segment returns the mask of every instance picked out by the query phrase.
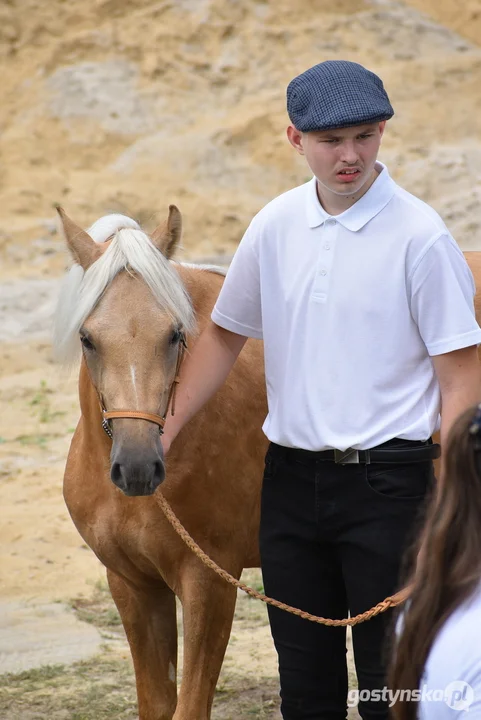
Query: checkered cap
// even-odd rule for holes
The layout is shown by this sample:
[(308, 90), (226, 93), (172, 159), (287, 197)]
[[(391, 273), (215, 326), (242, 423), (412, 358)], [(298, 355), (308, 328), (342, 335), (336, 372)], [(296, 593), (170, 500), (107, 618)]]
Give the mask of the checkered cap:
[(333, 129), (353, 126), (386, 120), (392, 117), (394, 113), (381, 79), (358, 63), (346, 61), (326, 61), (314, 66), (292, 80), (287, 87), (287, 110), (292, 124), (302, 132)]

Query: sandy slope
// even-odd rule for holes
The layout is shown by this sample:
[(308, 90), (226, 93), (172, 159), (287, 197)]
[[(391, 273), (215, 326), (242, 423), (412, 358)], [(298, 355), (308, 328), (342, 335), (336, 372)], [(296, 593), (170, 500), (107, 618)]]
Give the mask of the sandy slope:
[[(185, 246), (190, 253), (210, 254), (233, 249), (253, 213), (274, 195), (305, 179), (309, 173), (285, 142), (285, 85), (294, 74), (327, 57), (361, 61), (382, 74), (396, 110), (385, 140), (383, 154), (396, 178), (441, 210), (462, 244), (471, 246), (480, 241), (479, 208), (481, 153), (481, 51), (472, 35), (477, 24), (467, 18), (461, 29), (469, 28), (470, 41), (395, 0), (303, 0), (295, 6), (287, 0), (234, 3), (226, 0), (138, 0), (128, 3), (113, 0), (40, 3), (36, 0), (11, 0), (0, 8), (0, 53), (3, 70), (0, 149), (4, 171), (0, 180), (1, 233), (0, 251), (5, 273), (58, 273), (64, 265), (53, 222), (53, 202), (61, 202), (78, 221), (87, 225), (108, 209), (122, 209), (141, 218), (150, 229), (174, 200), (186, 215)], [(448, 21), (458, 3), (442, 4)], [(430, 8), (429, 0), (417, 1), (416, 6)], [(464, 14), (455, 13), (456, 28)]]

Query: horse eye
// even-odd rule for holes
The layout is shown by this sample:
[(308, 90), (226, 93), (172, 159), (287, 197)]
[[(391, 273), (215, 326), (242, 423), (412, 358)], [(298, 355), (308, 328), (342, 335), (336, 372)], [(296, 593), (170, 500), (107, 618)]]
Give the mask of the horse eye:
[(83, 346), (86, 350), (94, 350), (95, 348), (92, 342), (85, 336), (81, 336), (80, 339)]
[(178, 343), (181, 337), (181, 332), (179, 328), (175, 328), (172, 332), (170, 339), (170, 345), (174, 345)]

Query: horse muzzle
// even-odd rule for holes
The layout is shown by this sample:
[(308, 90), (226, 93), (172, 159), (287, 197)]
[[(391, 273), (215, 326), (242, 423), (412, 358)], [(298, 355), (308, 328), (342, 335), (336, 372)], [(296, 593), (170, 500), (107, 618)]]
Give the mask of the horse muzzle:
[(119, 451), (113, 453), (110, 476), (112, 481), (125, 495), (130, 497), (139, 496), (148, 496), (153, 494), (165, 478), (165, 469), (163, 459), (161, 455), (154, 452), (152, 453), (145, 452), (141, 456), (119, 449)]

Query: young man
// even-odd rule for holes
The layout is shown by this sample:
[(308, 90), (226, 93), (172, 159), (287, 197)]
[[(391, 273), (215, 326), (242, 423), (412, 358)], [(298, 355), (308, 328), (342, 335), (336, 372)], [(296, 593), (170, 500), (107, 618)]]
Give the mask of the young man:
[[(263, 484), (260, 541), (264, 585), (268, 595), (318, 615), (337, 619), (365, 611), (397, 590), (401, 558), (432, 480), (433, 433), (437, 428), (442, 405), (441, 441), (457, 414), (480, 399), (481, 378), (476, 349), (481, 336), (473, 311), (474, 282), (464, 257), (439, 216), (428, 206), (399, 187), (377, 157), (385, 125), (394, 113), (380, 78), (354, 62), (328, 61), (315, 66), (293, 80), (287, 90), (288, 140), (306, 158), (314, 179), (276, 198), (258, 213), (242, 239), (212, 314), (212, 323), (203, 333), (185, 366), (174, 418), (169, 420), (164, 438), (166, 451), (178, 431), (224, 382), (247, 337), (264, 338), (269, 413), (263, 428), (270, 441)], [(345, 630), (316, 625), (269, 606), (271, 628), (279, 659), (283, 718), (287, 720), (345, 720), (347, 685)], [(383, 615), (353, 628), (353, 644), (360, 691), (382, 690), (385, 685), (384, 643), (387, 617)], [(388, 719), (386, 694), (367, 699), (364, 691), (358, 710), (364, 720)]]

